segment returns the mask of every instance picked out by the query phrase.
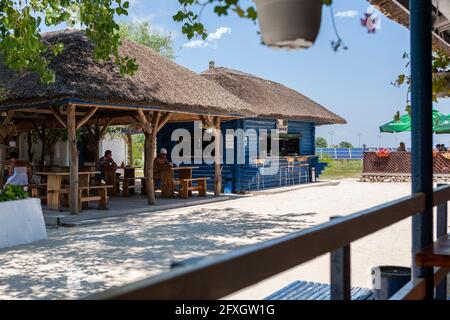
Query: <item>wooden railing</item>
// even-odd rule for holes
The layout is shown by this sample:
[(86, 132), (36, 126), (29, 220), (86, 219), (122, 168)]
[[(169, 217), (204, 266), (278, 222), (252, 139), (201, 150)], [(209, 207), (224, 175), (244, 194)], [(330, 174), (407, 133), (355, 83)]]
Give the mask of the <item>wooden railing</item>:
[[(169, 272), (118, 288), (113, 288), (91, 296), (87, 299), (218, 299), (327, 253), (331, 253), (331, 299), (349, 299), (350, 285), (350, 244), (355, 241), (407, 218), (424, 210), (425, 204), (425, 194), (418, 193), (343, 217), (337, 217), (326, 223), (265, 242), (235, 250), (225, 255), (211, 258), (206, 258), (195, 265), (178, 268)], [(420, 299), (424, 297), (424, 282), (419, 279), (412, 282), (405, 286), (395, 298), (400, 299)], [(447, 203), (450, 199), (450, 186), (436, 188), (434, 195), (434, 205), (447, 209)], [(447, 270), (440, 270), (436, 276), (436, 280), (444, 279)]]

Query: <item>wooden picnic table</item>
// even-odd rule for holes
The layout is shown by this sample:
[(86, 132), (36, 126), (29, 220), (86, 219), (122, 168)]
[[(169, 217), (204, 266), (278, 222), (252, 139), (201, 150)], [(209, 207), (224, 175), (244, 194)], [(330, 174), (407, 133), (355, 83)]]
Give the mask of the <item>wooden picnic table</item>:
[[(62, 183), (64, 178), (70, 177), (70, 172), (35, 172), (36, 175), (43, 176), (47, 176), (47, 208), (51, 210), (56, 210), (60, 211), (62, 209), (61, 204), (61, 196), (63, 193)], [(79, 186), (89, 186), (92, 174), (93, 175), (101, 173), (97, 171), (88, 171), (84, 172), (79, 172)]]
[(174, 173), (178, 170), (180, 180), (185, 179), (192, 179), (192, 173), (193, 169), (197, 169), (200, 167), (186, 166), (182, 166), (180, 167), (169, 167), (166, 169), (161, 170), (161, 197), (166, 198), (174, 198), (175, 194), (175, 182)]
[(435, 242), (421, 250), (416, 254), (416, 265), (424, 267), (437, 267), (450, 268), (450, 235), (446, 234), (438, 238)]

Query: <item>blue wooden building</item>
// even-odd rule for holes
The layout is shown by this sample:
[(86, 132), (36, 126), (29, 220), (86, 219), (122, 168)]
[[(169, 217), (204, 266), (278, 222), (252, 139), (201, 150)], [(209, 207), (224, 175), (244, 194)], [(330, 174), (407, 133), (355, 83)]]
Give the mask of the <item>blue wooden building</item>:
[[(345, 120), (317, 103), (295, 91), (280, 84), (238, 71), (225, 68), (217, 68), (210, 62), (210, 68), (201, 74), (206, 78), (215, 82), (253, 107), (257, 117), (226, 120), (221, 121), (221, 130), (223, 141), (222, 187), (227, 191), (238, 193), (265, 188), (270, 188), (295, 184), (304, 183), (311, 179), (313, 173), (318, 177), (324, 168), (325, 164), (321, 163), (315, 155), (315, 131), (317, 125), (336, 124), (345, 124)], [(269, 155), (265, 161), (257, 163), (254, 158), (249, 157), (249, 145), (248, 140), (244, 143), (245, 153), (245, 163), (238, 164), (236, 151), (238, 144), (235, 138), (233, 145), (227, 144), (226, 129), (254, 130), (259, 134), (261, 129), (266, 129), (268, 134), (267, 140)], [(157, 141), (158, 147), (168, 149), (170, 155), (172, 149), (177, 142), (170, 140), (175, 129), (183, 128), (193, 134), (195, 124), (191, 122), (174, 122), (167, 124), (158, 135)], [(193, 158), (191, 163), (199, 168), (193, 171), (194, 177), (210, 177), (209, 188), (213, 190), (214, 180), (214, 165), (203, 163), (195, 163)], [(279, 149), (277, 153), (270, 149), (270, 136), (271, 130), (277, 130)], [(275, 156), (279, 164), (279, 170), (270, 174), (263, 173), (261, 168), (271, 166)], [(233, 152), (234, 163), (230, 164), (225, 161), (229, 152)], [(287, 170), (288, 160), (294, 159), (293, 168)], [(259, 136), (257, 144), (261, 143), (261, 137)]]

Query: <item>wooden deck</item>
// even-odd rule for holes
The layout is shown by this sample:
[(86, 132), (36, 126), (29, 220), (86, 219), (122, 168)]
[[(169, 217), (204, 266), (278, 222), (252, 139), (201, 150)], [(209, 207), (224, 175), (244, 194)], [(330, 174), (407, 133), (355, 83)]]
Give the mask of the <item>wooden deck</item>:
[[(330, 300), (331, 297), (330, 292), (330, 285), (328, 284), (319, 283), (304, 281), (296, 281), (274, 293), (266, 298), (264, 300)], [(373, 300), (373, 295), (371, 290), (366, 288), (358, 288), (356, 287), (351, 289), (351, 300)]]

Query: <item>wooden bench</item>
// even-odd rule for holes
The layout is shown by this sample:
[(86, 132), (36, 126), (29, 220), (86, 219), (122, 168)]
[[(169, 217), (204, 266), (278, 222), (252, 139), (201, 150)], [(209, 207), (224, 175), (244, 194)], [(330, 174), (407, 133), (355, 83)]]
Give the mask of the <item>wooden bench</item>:
[[(206, 197), (207, 186), (206, 183), (209, 178), (192, 178), (188, 179), (180, 179), (180, 198), (185, 199), (189, 198), (189, 192), (192, 191), (198, 191), (199, 195), (199, 197)], [(193, 186), (191, 182), (197, 182), (197, 185)]]
[[(136, 183), (135, 185), (136, 180), (142, 180), (142, 178), (119, 178), (119, 182), (123, 183), (122, 184), (122, 195), (125, 196), (129, 196), (130, 194), (130, 189), (136, 189), (137, 187)], [(131, 184), (130, 182), (135, 182)]]
[[(319, 283), (304, 281), (296, 281), (272, 294), (263, 300), (330, 300), (330, 296), (331, 288), (329, 284)], [(373, 300), (373, 293), (371, 289), (355, 287), (351, 289), (351, 300)]]
[[(97, 186), (88, 186), (79, 188), (79, 198), (78, 196), (79, 207), (82, 208), (83, 204), (93, 201), (98, 201), (98, 209), (103, 210), (108, 210), (107, 198), (108, 200), (108, 189), (115, 187), (112, 185), (99, 185)], [(97, 194), (92, 196), (91, 190), (95, 190)]]
[(42, 200), (46, 200), (47, 198), (46, 194), (47, 184), (29, 184), (28, 187), (29, 194), (31, 198), (38, 198)]
[(415, 258), (417, 266), (426, 267), (437, 267), (450, 268), (450, 234), (447, 234), (440, 237), (434, 242), (428, 246), (417, 252)]

